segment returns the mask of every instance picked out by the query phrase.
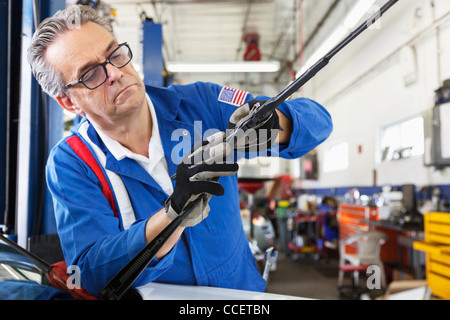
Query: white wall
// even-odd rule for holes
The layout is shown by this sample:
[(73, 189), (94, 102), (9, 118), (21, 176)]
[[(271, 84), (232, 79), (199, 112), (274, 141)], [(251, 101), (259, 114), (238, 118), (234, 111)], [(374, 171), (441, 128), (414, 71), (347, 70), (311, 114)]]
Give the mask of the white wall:
[[(442, 85), (442, 81), (450, 77), (450, 0), (435, 0), (434, 10), (429, 0), (401, 0), (382, 18), (380, 30), (369, 30), (332, 60), (329, 66), (304, 87), (304, 95), (314, 99), (323, 104), (333, 116), (334, 131), (330, 138), (318, 148), (320, 179), (316, 181), (302, 181), (302, 188), (311, 188), (357, 186), (371, 186), (373, 182), (373, 169), (377, 172), (377, 185), (413, 183), (419, 186), (433, 184), (450, 184), (450, 169), (439, 171), (424, 167), (422, 157), (379, 163), (378, 138), (381, 127), (418, 115), (432, 107), (434, 103), (434, 91)], [(349, 145), (349, 170), (323, 174), (324, 148), (339, 141), (347, 141)], [(404, 82), (405, 64), (401, 58), (402, 49), (407, 46), (411, 47), (415, 53), (416, 83), (407, 87)], [(358, 154), (358, 148), (361, 144), (363, 153)], [(434, 21), (438, 25), (439, 31), (433, 26)], [(293, 167), (299, 164), (294, 162)]]

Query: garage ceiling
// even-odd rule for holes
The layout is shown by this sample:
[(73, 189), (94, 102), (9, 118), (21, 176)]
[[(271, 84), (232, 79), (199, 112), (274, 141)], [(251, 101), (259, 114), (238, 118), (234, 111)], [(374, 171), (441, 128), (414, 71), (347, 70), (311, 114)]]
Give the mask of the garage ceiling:
[[(133, 48), (139, 48), (139, 27), (141, 19), (143, 13), (157, 22), (163, 24), (164, 54), (166, 61), (195, 62), (242, 61), (246, 46), (242, 39), (245, 32), (257, 32), (260, 36), (259, 45), (263, 60), (279, 60), (284, 67), (289, 62), (297, 62), (299, 52), (301, 48), (299, 34), (303, 27), (302, 38), (304, 42), (315, 32), (319, 23), (336, 0), (222, 0), (160, 0), (150, 1), (102, 0), (103, 3), (116, 9), (116, 20), (114, 27), (116, 34), (120, 41), (128, 41)], [(299, 25), (299, 17), (303, 17), (303, 24)]]

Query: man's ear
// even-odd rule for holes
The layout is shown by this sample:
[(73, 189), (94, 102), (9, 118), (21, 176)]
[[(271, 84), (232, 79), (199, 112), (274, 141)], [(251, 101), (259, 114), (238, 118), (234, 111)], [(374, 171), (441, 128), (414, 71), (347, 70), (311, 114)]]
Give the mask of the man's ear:
[(66, 110), (72, 113), (77, 114), (83, 114), (84, 112), (70, 99), (70, 97), (69, 97), (65, 95), (61, 96), (55, 97), (56, 100), (59, 104), (62, 107)]

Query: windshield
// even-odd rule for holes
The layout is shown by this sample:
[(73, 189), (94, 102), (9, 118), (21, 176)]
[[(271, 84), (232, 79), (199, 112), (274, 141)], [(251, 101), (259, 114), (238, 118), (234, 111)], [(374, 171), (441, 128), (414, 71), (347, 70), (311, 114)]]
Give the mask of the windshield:
[(40, 284), (48, 284), (48, 281), (45, 270), (38, 267), (34, 261), (18, 252), (13, 248), (0, 240), (0, 281), (31, 281)]
[(0, 300), (35, 300), (55, 298), (57, 296), (64, 300), (66, 293), (50, 286), (47, 272), (49, 268), (48, 264), (31, 254), (0, 234)]

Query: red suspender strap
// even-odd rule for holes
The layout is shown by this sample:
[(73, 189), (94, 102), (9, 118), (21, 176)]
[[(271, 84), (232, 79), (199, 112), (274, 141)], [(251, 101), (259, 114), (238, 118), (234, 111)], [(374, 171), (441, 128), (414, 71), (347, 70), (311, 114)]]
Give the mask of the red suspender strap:
[(114, 212), (114, 216), (119, 219), (119, 217), (116, 205), (113, 194), (111, 190), (103, 172), (101, 168), (89, 149), (78, 136), (74, 135), (65, 140), (74, 151), (93, 171), (96, 175), (100, 181), (102, 185), (102, 191), (104, 195), (110, 204)]

